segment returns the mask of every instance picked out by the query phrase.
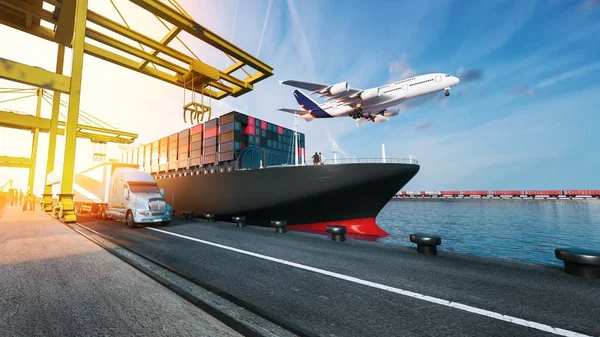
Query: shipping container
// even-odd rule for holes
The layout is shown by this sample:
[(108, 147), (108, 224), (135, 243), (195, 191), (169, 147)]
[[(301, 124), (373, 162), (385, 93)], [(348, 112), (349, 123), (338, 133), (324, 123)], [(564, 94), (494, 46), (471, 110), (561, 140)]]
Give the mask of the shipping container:
[(202, 164), (202, 157), (197, 157), (199, 158), (191, 158), (190, 161), (190, 167), (201, 166)]
[(190, 132), (193, 136), (193, 134), (198, 134), (203, 132), (204, 128), (204, 124), (194, 125), (190, 130)]
[(219, 145), (218, 148), (218, 152), (224, 152), (237, 151), (241, 150), (241, 143), (239, 142), (231, 141), (233, 142), (224, 143)]
[(206, 128), (203, 134), (204, 135), (203, 138), (206, 139), (211, 138), (217, 136), (218, 132), (218, 128), (216, 127), (213, 128), (207, 129)]
[(204, 156), (208, 155), (212, 155), (216, 153), (217, 152), (217, 148), (216, 146), (213, 146), (209, 147), (205, 147), (203, 152)]
[(217, 145), (217, 137), (210, 137), (212, 138), (204, 139), (203, 143), (203, 147), (205, 148), (215, 146)]
[(218, 122), (218, 118), (215, 118), (210, 120), (205, 123), (204, 124), (204, 128), (205, 130), (212, 129), (217, 127), (219, 123)]
[(216, 154), (211, 154), (213, 155), (204, 155), (203, 158), (203, 164), (213, 164), (217, 162), (216, 159)]
[(190, 133), (190, 129), (186, 129), (179, 132), (179, 138), (184, 138), (189, 137)]
[(193, 142), (190, 146), (190, 151), (201, 151), (202, 149), (202, 142)]
[[(153, 172), (163, 171), (165, 164), (168, 170), (173, 170), (176, 165), (179, 170), (188, 168), (193, 166), (210, 165), (226, 162), (235, 161), (235, 166), (242, 168), (259, 168), (261, 161), (264, 166), (269, 166), (293, 163), (294, 131), (290, 129), (234, 111), (210, 120), (203, 124), (196, 125), (167, 137), (167, 147), (163, 138), (152, 143), (140, 150), (142, 155), (137, 158), (135, 152), (126, 156), (126, 160), (130, 162), (138, 161)], [(297, 144), (300, 158), (306, 159), (306, 154), (303, 134), (298, 133), (298, 140)]]
[(228, 113), (219, 117), (219, 124), (222, 125), (226, 124), (231, 123), (234, 121), (235, 117), (235, 112), (232, 112)]
[(219, 162), (229, 161), (234, 160), (236, 156), (236, 152), (232, 151), (231, 152), (219, 153)]
[(194, 150), (190, 152), (189, 158), (191, 159), (200, 158), (202, 155), (202, 150), (195, 150), (194, 152)]
[(196, 134), (192, 134), (190, 139), (190, 143), (194, 143), (197, 142), (202, 141), (203, 137), (203, 133), (198, 133)]
[(224, 133), (219, 135), (219, 143), (224, 143), (232, 141), (236, 141), (241, 142), (244, 140), (243, 134), (237, 131), (229, 131), (231, 132)]

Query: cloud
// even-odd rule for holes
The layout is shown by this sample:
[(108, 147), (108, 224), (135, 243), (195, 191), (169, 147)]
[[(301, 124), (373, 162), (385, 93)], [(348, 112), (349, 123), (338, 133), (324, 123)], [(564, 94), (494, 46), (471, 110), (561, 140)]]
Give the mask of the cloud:
[(600, 62), (596, 62), (598, 63), (589, 64), (585, 66), (565, 72), (559, 74), (542, 82), (537, 85), (537, 87), (542, 88), (554, 85), (564, 80), (583, 74), (600, 67)]
[(552, 86), (558, 83), (568, 79), (574, 77), (587, 73), (600, 67), (600, 61), (595, 63), (589, 64), (579, 68), (560, 73), (543, 81), (532, 87), (528, 85), (524, 85), (513, 88), (509, 93), (512, 96), (532, 96), (536, 94), (538, 90), (547, 88)]
[(522, 85), (524, 86), (519, 86), (512, 89), (508, 94), (512, 96), (532, 96), (536, 94), (536, 89), (526, 85)]
[(429, 129), (435, 126), (435, 124), (433, 123), (423, 123), (425, 124), (420, 124), (414, 127), (413, 128), (414, 131), (421, 131)]
[(265, 32), (268, 22), (272, 4), (272, 2), (274, 1), (270, 0), (269, 1), (265, 18), (259, 42), (256, 54), (257, 58), (259, 56), (264, 37)]
[(414, 70), (407, 60), (407, 53), (402, 53), (400, 60), (394, 62), (390, 64), (389, 68), (390, 80), (394, 81), (397, 80), (408, 78), (414, 75)]
[(458, 69), (456, 73), (457, 75), (463, 83), (474, 82), (482, 80), (484, 76), (483, 74), (483, 70), (481, 69), (463, 69), (462, 67)]
[(581, 4), (580, 9), (585, 12), (590, 12), (597, 8), (596, 7), (600, 6), (600, 0), (586, 0)]
[(301, 23), (301, 21), (298, 15), (292, 0), (288, 0), (287, 3), (291, 17), (302, 38), (304, 46), (300, 50), (306, 52), (309, 64), (312, 65), (313, 61), (313, 57), (311, 51), (309, 43)]

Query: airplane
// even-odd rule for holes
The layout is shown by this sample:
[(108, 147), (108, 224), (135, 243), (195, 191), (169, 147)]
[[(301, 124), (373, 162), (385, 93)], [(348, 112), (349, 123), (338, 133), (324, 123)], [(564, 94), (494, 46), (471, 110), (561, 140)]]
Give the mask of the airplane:
[(305, 94), (295, 89), (293, 93), (302, 110), (283, 108), (278, 110), (295, 114), (299, 117), (309, 122), (316, 118), (351, 117), (359, 124), (368, 121), (376, 123), (387, 122), (389, 118), (399, 114), (399, 108), (395, 107), (407, 100), (437, 92), (443, 90), (445, 96), (449, 96), (451, 87), (456, 85), (461, 81), (457, 77), (442, 73), (432, 73), (412, 77), (382, 86), (363, 90), (349, 87), (348, 82), (343, 82), (332, 85), (291, 80), (279, 81), (281, 86), (283, 84), (310, 91), (312, 96), (316, 94), (320, 97), (326, 97), (326, 103), (319, 104)]

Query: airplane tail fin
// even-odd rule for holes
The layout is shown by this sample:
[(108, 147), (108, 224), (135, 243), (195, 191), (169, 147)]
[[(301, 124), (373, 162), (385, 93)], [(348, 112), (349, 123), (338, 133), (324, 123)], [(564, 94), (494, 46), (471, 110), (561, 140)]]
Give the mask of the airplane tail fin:
[(298, 90), (294, 90), (294, 92), (293, 93), (298, 103), (302, 109), (310, 112), (311, 111), (317, 111), (321, 110), (321, 109), (317, 103), (312, 99), (303, 93)]

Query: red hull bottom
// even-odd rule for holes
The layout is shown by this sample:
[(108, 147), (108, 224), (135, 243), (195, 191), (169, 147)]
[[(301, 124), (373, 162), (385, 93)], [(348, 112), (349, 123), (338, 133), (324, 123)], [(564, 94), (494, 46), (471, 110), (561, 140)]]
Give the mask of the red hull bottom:
[(347, 234), (353, 234), (380, 237), (390, 235), (381, 229), (376, 223), (374, 218), (362, 218), (358, 219), (336, 221), (312, 223), (308, 224), (292, 225), (287, 226), (288, 229), (293, 230), (316, 232), (320, 232), (324, 233), (326, 231), (326, 227), (335, 225), (344, 226), (347, 228)]

